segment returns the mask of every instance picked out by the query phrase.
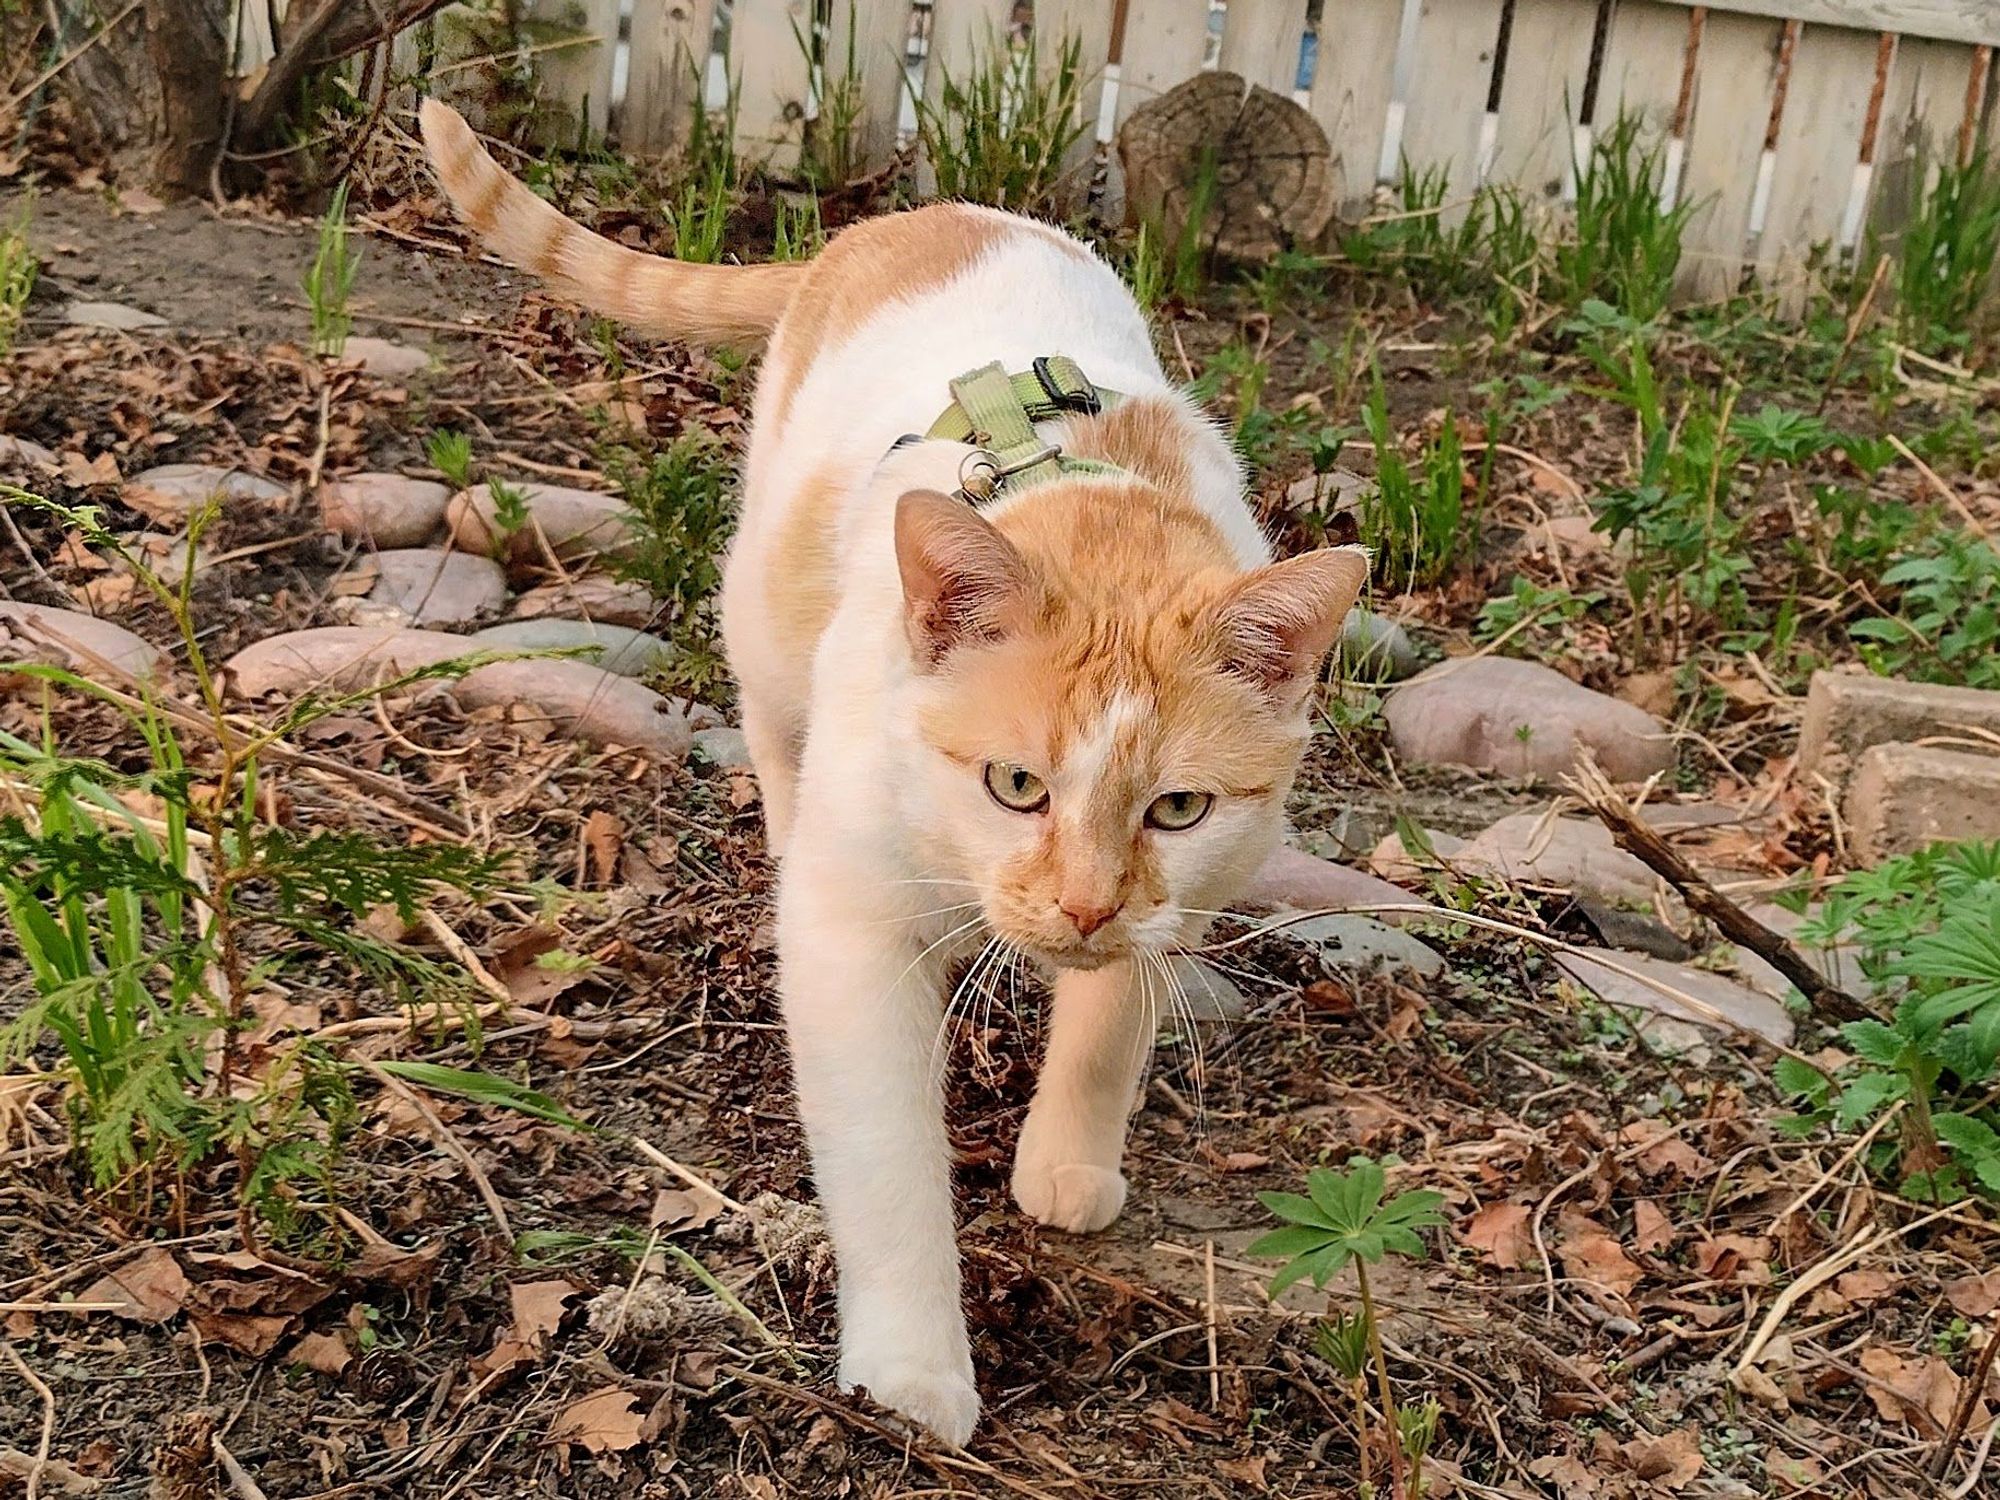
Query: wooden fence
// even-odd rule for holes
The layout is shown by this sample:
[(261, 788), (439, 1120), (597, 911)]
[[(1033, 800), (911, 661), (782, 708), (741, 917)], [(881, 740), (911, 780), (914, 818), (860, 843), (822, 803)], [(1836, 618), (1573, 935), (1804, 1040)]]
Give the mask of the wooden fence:
[(1938, 162), (1962, 158), (2000, 133), (1992, 52), (2000, 40), (2000, 0), (1437, 0), (816, 0), (530, 0), (534, 14), (573, 33), (536, 57), (546, 88), (633, 151), (668, 150), (683, 136), (697, 89), (714, 105), (735, 87), (739, 149), (784, 169), (796, 163), (818, 112), (824, 74), (856, 73), (855, 145), (863, 168), (887, 161), (912, 123), (911, 94), (931, 96), (983, 48), (1036, 33), (1074, 38), (1091, 81), (1083, 105), (1104, 139), (1140, 104), (1206, 67), (1220, 66), (1296, 99), (1320, 121), (1332, 145), (1348, 213), (1362, 212), (1401, 164), (1448, 170), (1455, 198), (1482, 182), (1506, 182), (1554, 206), (1573, 192), (1571, 163), (1621, 110), (1638, 113), (1665, 156), (1663, 198), (1697, 204), (1686, 241), (1685, 291), (1703, 297), (1734, 289), (1746, 264), (1777, 285), (1799, 285), (1823, 256), (1849, 257), (1873, 235), (1894, 235)]

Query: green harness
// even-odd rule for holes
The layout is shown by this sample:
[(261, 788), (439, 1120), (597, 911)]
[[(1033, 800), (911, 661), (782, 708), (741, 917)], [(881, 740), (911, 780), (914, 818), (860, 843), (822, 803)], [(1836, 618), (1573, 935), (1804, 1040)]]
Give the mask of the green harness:
[(1096, 415), (1121, 401), (1120, 394), (1096, 387), (1068, 356), (1038, 357), (1029, 371), (1009, 374), (998, 361), (968, 372), (950, 382), (953, 401), (923, 437), (964, 443), (976, 449), (961, 474), (960, 492), (970, 503), (985, 503), (1003, 490), (1045, 483), (1067, 475), (1114, 475), (1124, 472), (1111, 463), (1071, 456), (1036, 435), (1035, 424), (1065, 415)]

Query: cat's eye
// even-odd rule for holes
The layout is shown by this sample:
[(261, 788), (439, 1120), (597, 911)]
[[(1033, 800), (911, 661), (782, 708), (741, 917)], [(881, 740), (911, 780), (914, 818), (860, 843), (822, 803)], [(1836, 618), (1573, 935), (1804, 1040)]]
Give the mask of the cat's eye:
[(1003, 762), (991, 762), (984, 770), (984, 783), (990, 795), (1002, 806), (1016, 812), (1035, 813), (1046, 809), (1050, 796), (1043, 781), (1031, 772), (1019, 766)]
[(1193, 791), (1172, 791), (1157, 797), (1146, 810), (1145, 821), (1148, 826), (1165, 831), (1185, 831), (1199, 824), (1208, 815), (1214, 800), (1212, 794)]

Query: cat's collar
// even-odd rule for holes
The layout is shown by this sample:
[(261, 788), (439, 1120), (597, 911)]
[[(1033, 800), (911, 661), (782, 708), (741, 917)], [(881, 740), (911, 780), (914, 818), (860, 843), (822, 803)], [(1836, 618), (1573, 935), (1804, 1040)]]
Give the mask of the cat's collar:
[[(1035, 424), (1064, 415), (1097, 415), (1123, 398), (1094, 385), (1075, 362), (1064, 355), (1037, 358), (1028, 371), (1009, 374), (998, 361), (975, 369), (949, 382), (953, 400), (922, 438), (962, 442), (974, 449), (962, 469), (959, 495), (974, 504), (984, 503), (1005, 489), (1020, 489), (1070, 475), (1114, 475), (1123, 471), (1104, 461), (1073, 457), (1035, 433)], [(920, 440), (913, 435), (896, 444)]]

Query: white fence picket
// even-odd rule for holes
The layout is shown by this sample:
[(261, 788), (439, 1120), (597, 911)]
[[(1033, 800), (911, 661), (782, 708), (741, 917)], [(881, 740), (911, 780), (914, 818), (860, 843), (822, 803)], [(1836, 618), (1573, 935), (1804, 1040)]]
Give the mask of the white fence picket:
[(1081, 117), (1087, 126), (1069, 156), (1073, 166), (1088, 160), (1096, 148), (1095, 127), (1099, 118), (1110, 47), (1114, 7), (1110, 0), (1036, 0), (1034, 12), (1034, 36), (1039, 66), (1045, 71), (1054, 67), (1060, 56), (1059, 46), (1072, 38), (1078, 46), (1078, 61), (1084, 82), (1080, 102)]
[(1306, 17), (1306, 0), (1228, 0), (1220, 46), (1219, 67), (1289, 98), (1297, 87)]
[(1136, 108), (1201, 72), (1206, 47), (1209, 10), (1208, 0), (1129, 0), (1122, 45), (1118, 95), (1115, 107), (1115, 123), (1121, 126)]
[(1339, 5), (1328, 5), (1321, 18), (1315, 44), (1317, 63), (1310, 96), (1310, 110), (1327, 134), (1339, 178), (1337, 190), (1343, 213), (1351, 217), (1365, 211), (1372, 197), (1393, 90), (1395, 56), (1404, 0), (1343, 0)]
[(821, 116), (823, 122), (834, 113), (827, 103), (842, 89), (853, 89), (853, 166), (869, 172), (888, 162), (897, 147), (899, 119), (904, 97), (911, 10), (909, 0), (833, 0), (830, 26), (822, 65)]
[(529, 13), (565, 31), (557, 44), (537, 55), (537, 71), (546, 96), (570, 106), (592, 133), (602, 135), (609, 124), (613, 74), (620, 19), (619, 0), (530, 0)]
[(1817, 247), (1836, 244), (1851, 198), (1868, 104), (1874, 89), (1879, 49), (1878, 34), (1806, 24), (1799, 39), (1775, 150), (1771, 196), (1755, 256), (1760, 270), (1796, 304), (1805, 289), (1806, 262)]
[(739, 154), (764, 162), (780, 174), (794, 171), (800, 163), (811, 82), (810, 47), (812, 0), (735, 0), (731, 16), (727, 64), (737, 99), (737, 140)]
[(1416, 59), (1405, 109), (1402, 155), (1416, 171), (1443, 169), (1449, 181), (1446, 219), (1456, 222), (1477, 185), (1481, 137), (1501, 8), (1499, 0), (1423, 0), (1418, 23)]
[(1782, 22), (1714, 12), (1707, 17), (1700, 43), (1681, 197), (1695, 206), (1686, 231), (1680, 282), (1682, 293), (1705, 300), (1734, 293), (1740, 275), (1771, 104)]
[(1596, 7), (1573, 0), (1516, 0), (1506, 65), (1499, 102), (1491, 176), (1498, 181), (1514, 184), (1529, 196), (1558, 197), (1571, 164), (1574, 126), (1579, 125), (1593, 39)]
[(1967, 91), (1973, 68), (1973, 49), (1961, 45), (1904, 37), (1898, 41), (1883, 112), (1870, 230), (1879, 239), (1894, 238), (1902, 229), (1942, 163), (1953, 162), (1965, 113)]
[(714, 19), (714, 0), (631, 0), (627, 89), (618, 122), (619, 143), (629, 150), (662, 151), (677, 147), (687, 138), (695, 110), (702, 107)]

